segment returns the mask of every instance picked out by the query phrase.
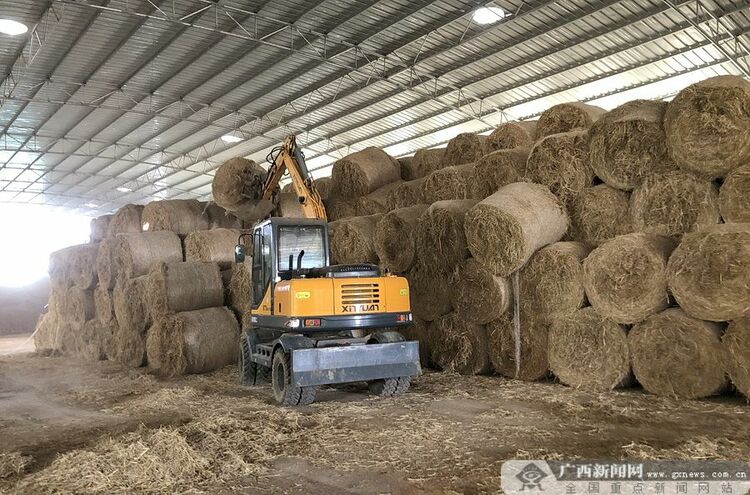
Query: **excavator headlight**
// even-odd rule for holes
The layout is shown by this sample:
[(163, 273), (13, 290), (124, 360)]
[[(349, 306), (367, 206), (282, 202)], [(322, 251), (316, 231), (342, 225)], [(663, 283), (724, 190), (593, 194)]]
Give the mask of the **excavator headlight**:
[(299, 328), (300, 324), (300, 320), (297, 318), (290, 318), (285, 324), (285, 326), (289, 328)]

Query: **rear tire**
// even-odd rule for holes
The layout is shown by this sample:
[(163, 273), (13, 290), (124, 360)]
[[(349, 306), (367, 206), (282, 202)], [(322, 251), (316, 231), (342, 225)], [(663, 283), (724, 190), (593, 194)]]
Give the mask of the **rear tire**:
[(240, 383), (245, 386), (253, 386), (267, 383), (270, 379), (270, 369), (251, 360), (252, 351), (249, 339), (247, 333), (243, 332), (240, 338), (238, 366), (240, 379)]
[(271, 376), (271, 380), (274, 396), (278, 403), (285, 406), (294, 406), (311, 404), (315, 399), (317, 387), (295, 387), (291, 385), (291, 371), (290, 354), (281, 349), (279, 349), (274, 353)]
[(403, 376), (405, 377), (390, 378), (368, 382), (368, 388), (372, 394), (382, 397), (396, 397), (402, 395), (407, 392), (410, 386), (411, 378), (410, 376)]

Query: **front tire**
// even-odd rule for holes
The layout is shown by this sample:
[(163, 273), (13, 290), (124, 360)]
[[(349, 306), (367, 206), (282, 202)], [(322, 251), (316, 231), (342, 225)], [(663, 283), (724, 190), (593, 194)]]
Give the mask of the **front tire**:
[(274, 354), (273, 360), (271, 377), (273, 393), (276, 400), (280, 405), (289, 406), (308, 405), (315, 401), (316, 387), (296, 387), (291, 385), (291, 355), (282, 349), (278, 349)]
[[(372, 394), (382, 397), (396, 397), (402, 395), (408, 391), (411, 381), (411, 376), (403, 376), (394, 378), (381, 379), (368, 382), (368, 388)], [(386, 343), (401, 342), (405, 340), (403, 336), (398, 331), (381, 331), (374, 334), (371, 343), (381, 344)]]

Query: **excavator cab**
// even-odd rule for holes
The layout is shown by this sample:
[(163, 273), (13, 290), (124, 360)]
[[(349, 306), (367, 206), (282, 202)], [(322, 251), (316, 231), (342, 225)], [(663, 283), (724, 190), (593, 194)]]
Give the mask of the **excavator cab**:
[(252, 309), (250, 313), (250, 327), (242, 330), (239, 361), (241, 382), (254, 386), (270, 379), (277, 402), (286, 405), (311, 404), (319, 385), (365, 381), (374, 393), (384, 396), (400, 395), (408, 389), (412, 377), (421, 373), (418, 342), (407, 342), (397, 330), (411, 323), (408, 283), (404, 278), (382, 273), (375, 264), (329, 265), (327, 222), (316, 219), (270, 218), (255, 226), (251, 234), (242, 234), (235, 251), (237, 262), (246, 262), (243, 240), (252, 237)]

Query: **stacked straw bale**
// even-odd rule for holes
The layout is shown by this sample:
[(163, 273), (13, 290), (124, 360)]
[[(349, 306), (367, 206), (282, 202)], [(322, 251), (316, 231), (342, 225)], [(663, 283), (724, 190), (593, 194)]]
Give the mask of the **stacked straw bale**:
[(427, 178), (423, 177), (414, 180), (406, 181), (397, 183), (395, 187), (388, 191), (386, 203), (386, 210), (389, 211), (425, 203), (423, 192), (423, 185)]
[(395, 273), (404, 273), (412, 267), (417, 258), (416, 237), (415, 233), (420, 216), (428, 209), (427, 205), (420, 204), (398, 209), (385, 214), (377, 223), (373, 241), (376, 254), (382, 266)]
[(452, 304), (456, 314), (471, 323), (485, 325), (499, 318), (509, 309), (511, 302), (511, 288), (508, 279), (494, 275), (492, 271), (474, 259), (470, 258), (460, 263), (455, 269), (451, 280), (452, 292)]
[(349, 199), (362, 197), (384, 186), (400, 179), (400, 170), (397, 162), (381, 149), (371, 147), (349, 155), (335, 162), (332, 171), (332, 177), (336, 191), (344, 198)]
[(240, 231), (236, 229), (228, 229), (221, 228), (217, 229), (202, 231), (194, 231), (187, 235), (184, 242), (186, 261), (200, 261), (217, 263), (221, 269), (229, 269), (234, 263), (234, 251), (240, 235)]
[(591, 166), (598, 177), (611, 187), (627, 191), (634, 189), (640, 185), (644, 179), (654, 174), (667, 172), (673, 170), (675, 166), (669, 157), (663, 123), (667, 103), (658, 101), (636, 100), (624, 104), (607, 113), (592, 125), (590, 132), (589, 151)]
[(470, 199), (466, 200), (452, 200), (435, 202), (419, 217), (416, 232), (416, 244), (420, 260), (424, 263), (447, 272), (451, 271), (456, 264), (469, 257), (469, 252), (464, 230), (465, 218), (470, 209), (476, 205), (476, 200)]
[(635, 233), (617, 237), (603, 244), (589, 254), (584, 263), (584, 283), (589, 301), (599, 314), (616, 322), (626, 324), (633, 324), (667, 308), (670, 302), (667, 287), (667, 262), (676, 244), (669, 238), (650, 234)]
[(546, 245), (560, 240), (568, 228), (569, 220), (564, 208), (546, 186), (530, 183), (515, 183), (505, 186), (473, 207), (466, 215), (464, 225), (468, 247), (473, 257), (492, 269), (497, 275), (507, 276), (521, 267), (535, 251)]
[(537, 121), (529, 121), (517, 122), (505, 122), (498, 126), (487, 138), (486, 145), (488, 153), (500, 150), (507, 150), (517, 148), (530, 148), (536, 140), (537, 128)]
[(141, 218), (144, 206), (140, 205), (129, 204), (118, 209), (110, 221), (106, 237), (113, 238), (118, 234), (125, 233), (140, 233), (142, 230), (142, 223)]
[(223, 163), (217, 170), (212, 183), (212, 192), (214, 201), (220, 206), (243, 220), (253, 221), (258, 218), (259, 213), (256, 209), (261, 196), (267, 173), (262, 167), (253, 161), (242, 158), (233, 158)]
[(488, 373), (491, 369), (487, 348), (487, 330), (485, 326), (471, 323), (453, 311), (436, 319), (430, 326), (431, 339), (430, 340), (431, 360), (441, 369), (466, 375), (475, 375)]
[(186, 374), (203, 373), (216, 370), (236, 361), (239, 332), (239, 324), (233, 313), (227, 307), (212, 307), (210, 308), (169, 314), (158, 318), (149, 331), (146, 348), (150, 365), (158, 374), (170, 377)]
[(487, 137), (472, 133), (460, 134), (449, 141), (441, 160), (441, 168), (452, 166), (474, 163), (487, 153)]
[(540, 140), (546, 137), (554, 134), (565, 133), (578, 130), (585, 130), (591, 127), (600, 117), (606, 113), (604, 109), (595, 106), (577, 102), (573, 102), (555, 105), (542, 113), (536, 127), (536, 139)]
[(570, 315), (552, 322), (549, 331), (548, 354), (550, 369), (561, 382), (571, 387), (600, 392), (610, 390), (627, 383), (630, 376), (630, 363), (626, 330), (624, 326), (620, 325), (596, 312), (594, 308), (587, 307), (577, 311)]
[(484, 156), (476, 162), (471, 179), (471, 196), (476, 199), (481, 200), (493, 194), (502, 187), (512, 183), (524, 181), (529, 153), (529, 148), (501, 149), (490, 153)]
[(541, 139), (531, 149), (526, 166), (525, 175), (530, 181), (548, 186), (551, 192), (557, 196), (565, 205), (572, 205), (585, 189), (593, 185), (594, 175), (589, 162), (588, 151), (588, 139), (586, 131), (572, 131), (567, 133), (551, 134)]
[(750, 223), (750, 162), (749, 164), (741, 166), (732, 171), (725, 179), (719, 192), (719, 207), (721, 215), (725, 223)]
[(702, 227), (719, 223), (720, 219), (718, 199), (718, 188), (712, 182), (681, 171), (675, 171), (650, 176), (633, 192), (630, 202), (630, 212), (632, 224), (635, 231), (678, 237), (683, 234)]
[(428, 175), (422, 185), (422, 197), (425, 203), (430, 204), (434, 203), (438, 201), (468, 199), (472, 197), (472, 191), (471, 184), (474, 174), (474, 163), (445, 167)]
[(747, 397), (750, 398), (750, 367), (746, 364), (750, 362), (750, 314), (743, 317), (732, 321), (729, 324), (722, 341), (724, 356), (727, 362), (727, 368), (729, 377), (736, 388)]
[(629, 212), (630, 196), (628, 192), (616, 189), (605, 184), (600, 184), (593, 187), (584, 189), (578, 197), (570, 210), (571, 230), (574, 238), (595, 246), (607, 241), (617, 236), (627, 234), (633, 231), (631, 217)]
[(335, 264), (378, 263), (378, 257), (375, 250), (374, 241), (377, 223), (383, 218), (382, 214), (359, 217), (354, 217), (329, 223), (329, 234), (330, 256)]
[(710, 179), (724, 177), (736, 168), (747, 163), (750, 159), (750, 81), (738, 76), (727, 75), (710, 78), (692, 85), (684, 89), (668, 104), (664, 120), (667, 144), (670, 155), (679, 167), (685, 170)]
[(108, 237), (109, 226), (112, 219), (114, 215), (104, 215), (99, 217), (93, 218), (90, 223), (90, 243), (96, 243), (100, 242)]
[(750, 224), (724, 224), (705, 228), (701, 231), (686, 234), (669, 259), (667, 274), (670, 290), (681, 308), (692, 317), (716, 322), (733, 320), (741, 317), (750, 311)]
[(388, 206), (388, 199), (390, 194), (397, 188), (404, 183), (400, 180), (390, 183), (365, 196), (355, 199), (355, 209), (357, 216), (363, 216), (387, 213), (390, 209)]
[(721, 345), (721, 327), (717, 324), (692, 318), (679, 308), (670, 308), (651, 316), (634, 326), (629, 334), (628, 339), (634, 374), (638, 381), (648, 392), (658, 395), (690, 399), (706, 397), (720, 393), (726, 386), (724, 351)]
[(215, 263), (205, 262), (179, 262), (177, 263), (163, 263), (156, 265), (149, 275), (146, 284), (146, 304), (149, 315), (154, 319), (172, 313), (222, 306), (224, 302), (224, 290), (219, 266)]
[(153, 264), (161, 262), (169, 263), (183, 261), (183, 254), (181, 240), (177, 234), (169, 231), (161, 231), (157, 232), (147, 232), (139, 234), (122, 234), (118, 236), (118, 241), (114, 254), (115, 270), (119, 277), (130, 278), (147, 275), (150, 271)]
[(144, 207), (142, 215), (143, 230), (151, 232), (162, 231), (171, 231), (179, 235), (184, 236), (194, 231), (201, 230), (208, 230), (210, 226), (210, 220), (208, 215), (204, 210), (204, 205), (196, 200), (177, 200), (152, 201)]
[(412, 160), (412, 167), (415, 172), (415, 179), (425, 177), (433, 172), (443, 167), (443, 158), (445, 154), (445, 148), (435, 148), (433, 149), (423, 149), (416, 151), (416, 152)]

